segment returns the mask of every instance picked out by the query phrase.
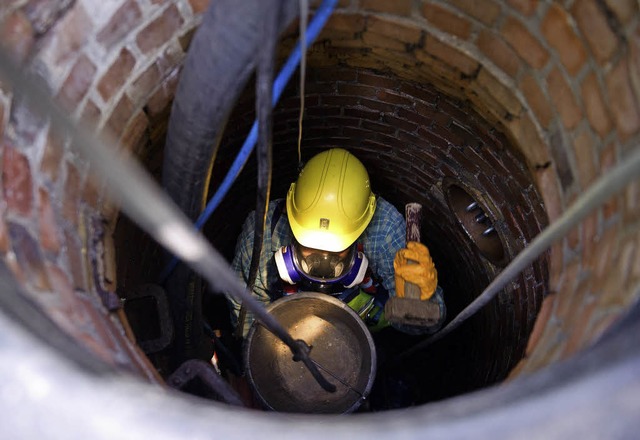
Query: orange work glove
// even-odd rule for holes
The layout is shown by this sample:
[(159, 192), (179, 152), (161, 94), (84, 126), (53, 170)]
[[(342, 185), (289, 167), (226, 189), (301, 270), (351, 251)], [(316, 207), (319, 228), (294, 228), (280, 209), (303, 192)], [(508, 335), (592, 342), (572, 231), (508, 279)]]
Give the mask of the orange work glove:
[(396, 254), (394, 261), (396, 291), (397, 297), (405, 297), (405, 283), (409, 282), (420, 287), (420, 300), (428, 300), (434, 293), (438, 283), (436, 270), (428, 249), (426, 246), (418, 242), (411, 241), (407, 243), (407, 248), (400, 249)]

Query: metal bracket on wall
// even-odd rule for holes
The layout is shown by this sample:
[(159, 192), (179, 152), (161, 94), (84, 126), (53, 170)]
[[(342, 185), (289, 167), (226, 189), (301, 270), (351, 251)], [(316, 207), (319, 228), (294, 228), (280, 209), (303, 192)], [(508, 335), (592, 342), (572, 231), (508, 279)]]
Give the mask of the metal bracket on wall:
[(172, 341), (174, 330), (169, 310), (168, 302), (165, 291), (160, 286), (152, 284), (146, 284), (137, 287), (132, 292), (128, 292), (126, 297), (123, 301), (125, 313), (131, 325), (138, 344), (146, 354), (150, 354), (159, 352), (168, 346)]
[(496, 211), (489, 208), (480, 197), (474, 197), (470, 191), (460, 184), (449, 182), (445, 190), (447, 202), (457, 221), (467, 236), (479, 250), (481, 254), (493, 264), (499, 266), (504, 266), (508, 259), (508, 254), (497, 226), (499, 222)]

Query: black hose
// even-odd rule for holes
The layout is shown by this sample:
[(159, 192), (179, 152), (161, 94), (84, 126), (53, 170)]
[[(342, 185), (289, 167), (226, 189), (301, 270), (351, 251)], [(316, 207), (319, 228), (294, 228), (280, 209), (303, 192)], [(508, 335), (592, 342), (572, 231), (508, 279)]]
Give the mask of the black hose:
[[(264, 43), (257, 56), (258, 60), (256, 87), (256, 111), (258, 122), (258, 141), (256, 151), (258, 165), (256, 206), (255, 213), (255, 225), (252, 254), (247, 283), (247, 292), (253, 292), (260, 264), (271, 187), (272, 175), (272, 88), (275, 59), (275, 53), (278, 37), (278, 25), (281, 5), (278, 1), (274, 8), (268, 10), (263, 22), (262, 34)], [(236, 335), (241, 338), (243, 334), (246, 317), (246, 308), (241, 305), (236, 331)]]
[[(206, 197), (212, 165), (229, 113), (255, 68), (256, 56), (261, 51), (263, 18), (280, 0), (215, 0), (205, 12), (202, 23), (194, 35), (186, 57), (170, 115), (164, 155), (162, 183), (166, 191), (183, 212), (194, 222), (202, 210)], [(189, 268), (180, 263), (163, 284), (167, 292), (176, 336), (171, 348), (172, 367), (176, 367), (186, 360), (195, 357), (205, 359), (209, 354), (208, 341), (203, 332), (202, 297), (201, 279)], [(283, 4), (278, 28), (282, 29), (298, 15), (297, 1), (288, 1)]]

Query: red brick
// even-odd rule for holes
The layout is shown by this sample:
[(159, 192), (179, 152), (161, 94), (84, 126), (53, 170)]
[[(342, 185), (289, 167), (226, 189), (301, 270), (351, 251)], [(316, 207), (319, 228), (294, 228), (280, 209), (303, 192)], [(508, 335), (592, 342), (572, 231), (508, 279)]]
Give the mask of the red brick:
[(143, 53), (147, 53), (161, 46), (177, 33), (184, 21), (178, 9), (175, 5), (171, 5), (157, 18), (140, 31), (136, 39), (137, 45)]
[(495, 34), (487, 30), (482, 30), (479, 35), (476, 43), (479, 49), (492, 61), (501, 69), (511, 77), (515, 77), (521, 64), (517, 55), (506, 42)]
[(86, 273), (86, 261), (84, 257), (83, 246), (82, 242), (73, 232), (65, 231), (64, 234), (66, 255), (68, 264), (68, 270), (71, 276), (74, 289), (82, 291), (87, 291), (87, 287), (85, 275)]
[(132, 101), (124, 94), (113, 110), (111, 116), (106, 124), (106, 128), (111, 131), (112, 135), (117, 138), (119, 138), (124, 128), (132, 116), (134, 108)]
[(597, 246), (596, 239), (599, 233), (600, 227), (600, 210), (595, 210), (583, 220), (581, 226), (583, 247), (582, 251), (583, 255), (589, 255), (597, 251)]
[(387, 90), (378, 90), (376, 94), (377, 97), (380, 101), (398, 106), (402, 106), (411, 107), (413, 104), (413, 100), (404, 96), (391, 92)]
[(580, 306), (579, 311), (574, 312), (571, 316), (571, 323), (567, 325), (567, 329), (569, 336), (566, 341), (563, 353), (564, 357), (568, 357), (584, 348), (588, 340), (589, 329), (593, 314), (597, 310), (599, 305), (595, 298), (585, 295), (584, 296), (586, 297)]
[[(600, 166), (600, 174), (604, 175), (614, 168), (617, 163), (617, 160), (615, 144), (609, 142), (601, 152), (599, 160)], [(602, 207), (603, 218), (605, 221), (618, 213), (618, 199), (617, 194), (614, 196), (609, 198)]]
[[(377, 51), (381, 49), (393, 52), (403, 52), (407, 46), (402, 40), (398, 40), (394, 38), (390, 38), (386, 35), (381, 34), (377, 34), (373, 32), (365, 32), (362, 36), (362, 42), (354, 40), (351, 40), (348, 47), (359, 47), (363, 45), (369, 48), (374, 49)], [(332, 41), (335, 45), (337, 42), (337, 47), (345, 47), (342, 42)], [(365, 68), (367, 66), (361, 66)]]
[(28, 159), (16, 149), (6, 144), (3, 149), (2, 158), (2, 180), (4, 197), (8, 210), (13, 213), (27, 217), (31, 215), (33, 203), (33, 188), (32, 175)]
[(471, 32), (471, 23), (467, 20), (457, 15), (450, 10), (436, 3), (426, 3), (423, 5), (422, 12), (423, 16), (430, 22), (438, 28), (447, 33), (455, 35), (463, 39), (467, 39)]
[(356, 82), (358, 78), (358, 72), (354, 70), (350, 69), (323, 68), (321, 69), (314, 69), (314, 73), (307, 73), (309, 76), (309, 78), (315, 77), (316, 82), (327, 83), (333, 84), (339, 81), (348, 82)]
[(552, 167), (546, 167), (538, 171), (536, 175), (536, 182), (541, 195), (542, 195), (549, 220), (551, 222), (559, 218), (563, 211), (563, 207), (559, 183), (555, 172)]
[[(640, 280), (640, 258), (636, 258), (634, 262), (631, 272), (632, 279), (637, 280), (635, 281)], [(640, 234), (636, 231), (635, 235), (636, 237), (635, 243), (636, 249), (640, 249)], [(635, 183), (637, 184), (638, 182), (636, 179)], [(636, 192), (637, 194), (637, 189)]]
[(92, 127), (97, 127), (100, 120), (102, 116), (102, 111), (90, 98), (86, 103), (82, 112), (81, 117), (83, 124), (86, 124)]
[(42, 158), (40, 165), (40, 172), (43, 177), (50, 182), (54, 182), (57, 180), (62, 157), (64, 153), (64, 148), (62, 140), (59, 139), (57, 134), (50, 132), (47, 137)]
[[(367, 44), (367, 37), (370, 37), (370, 34), (376, 34), (385, 38), (392, 39), (396, 44), (400, 44), (403, 48), (407, 45), (417, 45), (420, 41), (422, 37), (422, 30), (417, 27), (404, 25), (397, 22), (375, 17), (369, 17), (367, 21), (367, 28), (363, 35), (363, 41)], [(382, 47), (387, 47), (383, 45), (379, 45)]]
[(639, 6), (637, 0), (604, 0), (608, 8), (612, 11), (614, 15), (622, 24), (626, 24), (633, 19), (637, 18)]
[(404, 131), (408, 133), (414, 132), (419, 126), (420, 122), (418, 124), (411, 122), (406, 119), (407, 115), (417, 116), (411, 118), (415, 121), (425, 122), (420, 116), (412, 112), (407, 110), (401, 109), (399, 114), (400, 118), (395, 117), (390, 115), (383, 115), (382, 118), (384, 122), (388, 124), (395, 129), (396, 128)]
[[(5, 114), (6, 112), (5, 105), (0, 99), (0, 139), (4, 139), (5, 129)], [(2, 84), (0, 80), (0, 96), (2, 96), (2, 92), (1, 90)]]
[(493, 0), (486, 0), (479, 2), (476, 0), (449, 0), (448, 3), (454, 6), (464, 13), (478, 20), (487, 25), (490, 25), (494, 23), (500, 14), (501, 10), (500, 5)]
[(101, 191), (99, 182), (97, 181), (97, 177), (93, 176), (89, 173), (83, 186), (82, 196), (82, 200), (92, 207), (97, 209), (101, 208), (99, 204)]
[[(624, 195), (624, 210), (623, 210), (625, 222), (629, 224), (635, 223), (640, 216), (640, 181), (636, 180), (629, 184), (626, 189)], [(640, 263), (640, 256), (638, 260)]]
[(575, 76), (586, 62), (587, 55), (582, 42), (573, 30), (570, 16), (559, 4), (552, 3), (544, 19), (541, 26), (543, 34), (549, 43), (557, 52), (563, 64), (571, 76)]
[[(634, 33), (629, 39), (629, 69), (630, 81), (633, 85), (636, 91), (640, 91), (640, 26), (637, 26)], [(640, 93), (638, 93), (638, 99), (640, 99)]]
[(120, 41), (141, 23), (142, 14), (136, 0), (127, 0), (113, 15), (109, 21), (97, 35), (97, 41), (108, 49)]
[[(479, 63), (464, 53), (455, 48), (432, 37), (428, 37), (425, 44), (425, 49), (428, 54), (444, 62), (449, 66), (459, 71), (468, 76), (473, 76), (477, 71)], [(422, 59), (421, 56), (422, 51), (417, 51), (416, 55), (418, 59)]]
[(54, 62), (59, 63), (64, 62), (74, 57), (81, 48), (86, 44), (93, 29), (93, 23), (91, 18), (81, 3), (77, 2), (58, 22), (56, 28), (65, 30), (52, 33), (48, 36)]
[(58, 298), (57, 307), (59, 313), (53, 318), (59, 325), (62, 321), (62, 317), (66, 322), (63, 328), (66, 330), (72, 330), (76, 331), (91, 324), (83, 303), (79, 301), (68, 277), (62, 269), (51, 264), (46, 264), (46, 268), (47, 274), (52, 286), (52, 288)]
[[(145, 141), (144, 135), (148, 132), (149, 120), (144, 112), (140, 111), (132, 120), (125, 131), (120, 140), (120, 145), (127, 150), (135, 154), (140, 152), (139, 149), (144, 145), (140, 145)], [(148, 140), (147, 136), (145, 140)]]
[(519, 116), (522, 111), (522, 105), (510, 88), (485, 69), (481, 69), (476, 80), (477, 85), (486, 91), (494, 103), (487, 102), (487, 105), (497, 111), (496, 117), (504, 117), (506, 112), (513, 116)]
[(20, 10), (16, 10), (5, 18), (0, 24), (0, 41), (3, 46), (18, 64), (22, 64), (26, 59), (30, 53), (35, 42), (34, 30), (30, 22), (24, 13)]
[(9, 249), (9, 244), (10, 246), (9, 240), (7, 226), (4, 218), (5, 214), (3, 209), (0, 213), (0, 253), (6, 254)]
[(616, 228), (610, 228), (604, 230), (598, 243), (597, 249), (598, 249), (597, 253), (591, 256), (591, 260), (590, 268), (594, 269), (594, 276), (599, 279), (605, 278), (614, 267), (614, 263), (613, 259), (618, 255), (618, 244)]
[(519, 86), (533, 112), (542, 127), (548, 127), (553, 115), (552, 108), (537, 80), (532, 75), (528, 74), (523, 76)]
[(397, 84), (397, 80), (390, 78), (385, 76), (372, 74), (368, 72), (359, 72), (357, 77), (357, 81), (359, 84), (371, 86), (375, 87), (379, 89), (394, 89)]
[(545, 298), (539, 312), (533, 329), (529, 337), (529, 338), (526, 350), (527, 355), (531, 354), (538, 344), (550, 317), (552, 316), (556, 295), (550, 295)]
[(123, 48), (118, 56), (101, 79), (98, 84), (97, 88), (104, 100), (109, 101), (111, 97), (121, 90), (123, 85), (128, 78), (136, 63), (136, 59), (130, 51), (125, 48)]
[(85, 347), (101, 359), (104, 363), (111, 365), (116, 365), (115, 356), (105, 345), (104, 341), (96, 335), (95, 331), (88, 332), (86, 331), (79, 331), (74, 328), (68, 330), (73, 337), (78, 340), (81, 345)]
[(552, 101), (562, 120), (564, 126), (569, 129), (575, 128), (582, 118), (582, 113), (580, 107), (578, 106), (574, 95), (563, 75), (556, 67), (549, 74), (547, 78), (547, 87)]
[(591, 125), (602, 139), (612, 130), (612, 122), (609, 115), (609, 110), (606, 106), (602, 94), (597, 78), (592, 72), (583, 81), (581, 87), (582, 100), (586, 115)]
[(43, 258), (37, 241), (32, 237), (27, 229), (20, 225), (12, 223), (8, 223), (8, 230), (13, 250), (15, 254), (17, 262), (25, 276), (29, 286), (39, 291), (43, 291), (50, 290), (51, 288), (46, 272)]
[(507, 3), (516, 10), (525, 15), (529, 16), (535, 13), (538, 5), (538, 0), (507, 0)]
[(557, 316), (566, 319), (565, 317), (578, 307), (582, 298), (578, 297), (576, 293), (578, 280), (582, 272), (581, 263), (575, 260), (566, 265), (563, 271), (563, 276), (560, 288), (556, 300), (556, 309), (554, 313)]
[(334, 38), (335, 30), (343, 33), (345, 37), (353, 38), (353, 36), (364, 31), (366, 27), (366, 21), (365, 17), (361, 15), (338, 13), (333, 13), (324, 27), (331, 30), (331, 38)]
[[(395, 110), (395, 106), (387, 103), (379, 102), (378, 100), (372, 99), (359, 98), (358, 101), (361, 105), (368, 108), (368, 109), (375, 110), (382, 113), (384, 112), (391, 113)], [(331, 102), (335, 98), (327, 97), (323, 97), (323, 103), (327, 103)], [(342, 97), (335, 97), (336, 100)]]
[(156, 89), (161, 82), (162, 76), (157, 64), (156, 62), (148, 67), (145, 71), (141, 73), (133, 83), (131, 87), (127, 92), (133, 101), (138, 102), (147, 100), (152, 91)]
[[(619, 254), (618, 273), (619, 273), (618, 277), (622, 283), (627, 283), (632, 277), (634, 267), (637, 263), (636, 262), (640, 257), (638, 254), (640, 251), (636, 246), (635, 240), (631, 237), (628, 236), (620, 240), (622, 249)], [(640, 237), (638, 233), (640, 231), (636, 231), (636, 235)]]
[(607, 19), (596, 3), (596, 0), (582, 0), (574, 4), (572, 11), (574, 17), (584, 37), (587, 41), (598, 63), (602, 65), (611, 57), (619, 46), (619, 44), (616, 36), (609, 26)]
[(396, 0), (392, 1), (384, 0), (360, 0), (360, 8), (366, 10), (390, 13), (396, 15), (402, 15), (407, 16), (411, 14), (413, 0)]
[(399, 90), (400, 92), (410, 96), (414, 101), (419, 100), (424, 102), (428, 104), (432, 103), (435, 104), (439, 99), (438, 94), (434, 91), (421, 86), (418, 84), (403, 82), (399, 84)]
[(596, 171), (594, 157), (595, 145), (593, 140), (589, 134), (585, 131), (583, 131), (574, 139), (574, 148), (580, 183), (583, 190), (587, 188), (592, 183), (596, 176)]
[(177, 71), (165, 79), (160, 86), (149, 98), (146, 104), (145, 109), (147, 113), (152, 121), (157, 117), (166, 113), (175, 94), (179, 76)]
[[(582, 236), (580, 228), (574, 227), (569, 230), (564, 240), (565, 244), (567, 248), (574, 252), (578, 250), (578, 248), (581, 244), (581, 240)], [(574, 203), (577, 196), (571, 196), (567, 204), (570, 206)]]
[(536, 69), (541, 69), (547, 63), (549, 56), (546, 50), (541, 44), (526, 28), (520, 21), (510, 16), (503, 25), (501, 32), (504, 38), (515, 50), (523, 60)]
[(70, 163), (67, 163), (67, 169), (66, 178), (64, 186), (64, 197), (62, 209), (62, 215), (73, 224), (77, 226), (78, 222), (79, 208), (78, 203), (80, 199), (81, 182), (79, 173), (76, 167)]
[(46, 120), (41, 117), (39, 113), (33, 111), (32, 109), (24, 99), (16, 98), (11, 103), (9, 115), (9, 123), (12, 127), (13, 134), (12, 139), (18, 147), (28, 148), (37, 143), (37, 138), (46, 128)]
[(192, 9), (195, 14), (200, 14), (204, 12), (208, 7), (212, 0), (189, 0), (189, 4), (190, 4)]
[(611, 71), (607, 73), (606, 82), (611, 112), (616, 126), (622, 139), (626, 139), (637, 133), (640, 128), (640, 112), (638, 109), (638, 103), (635, 98), (634, 88), (632, 87), (629, 75), (628, 64), (627, 59), (622, 59)]
[[(65, 13), (73, 2), (70, 0), (64, 0), (53, 2), (49, 0), (27, 0), (29, 1), (13, 2), (15, 4), (23, 3), (24, 4), (21, 8), (28, 17), (34, 28), (37, 35), (43, 35), (53, 26), (58, 22), (59, 17)], [(9, 2), (3, 2), (6, 3), (12, 4)]]
[(363, 120), (360, 124), (361, 128), (371, 131), (372, 133), (371, 137), (374, 138), (377, 132), (378, 133), (390, 134), (393, 135), (396, 131), (396, 127), (391, 126), (377, 122)]
[(58, 93), (57, 98), (61, 104), (68, 110), (73, 111), (84, 97), (93, 81), (96, 71), (96, 67), (93, 63), (84, 53), (76, 62), (72, 68), (67, 78)]
[(372, 87), (352, 84), (338, 84), (338, 93), (342, 95), (348, 95), (360, 97), (376, 97), (376, 89)]
[(60, 242), (58, 235), (59, 226), (56, 220), (49, 196), (49, 192), (40, 187), (39, 192), (40, 197), (39, 212), (39, 230), (40, 244), (42, 247), (43, 251), (57, 255), (60, 249)]

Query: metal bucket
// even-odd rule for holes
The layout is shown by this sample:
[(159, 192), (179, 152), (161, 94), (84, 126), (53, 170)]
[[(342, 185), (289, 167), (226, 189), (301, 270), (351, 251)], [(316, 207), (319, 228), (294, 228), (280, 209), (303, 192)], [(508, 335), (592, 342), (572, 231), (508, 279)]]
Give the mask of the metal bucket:
[(292, 354), (288, 347), (260, 324), (254, 324), (248, 334), (245, 347), (245, 364), (248, 380), (258, 398), (267, 409), (283, 412), (312, 413), (348, 413), (357, 409), (368, 395), (374, 382), (376, 367), (376, 353), (372, 338), (365, 324), (355, 312), (342, 302), (328, 295), (314, 292), (305, 292), (282, 298), (269, 305), (267, 309), (291, 334), (294, 339), (301, 339), (312, 346), (311, 357), (320, 367), (321, 373), (338, 388), (332, 393), (323, 390), (303, 364), (292, 360)]

